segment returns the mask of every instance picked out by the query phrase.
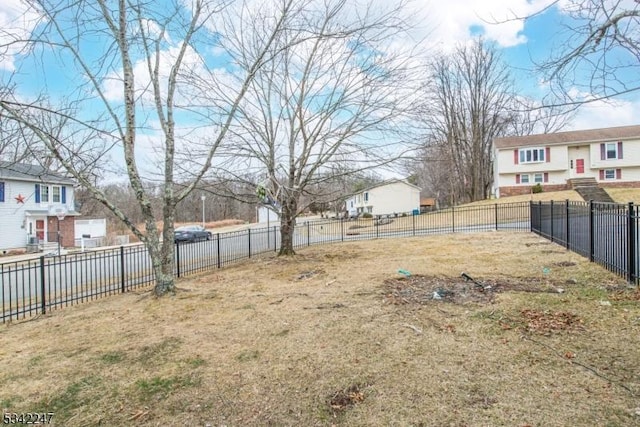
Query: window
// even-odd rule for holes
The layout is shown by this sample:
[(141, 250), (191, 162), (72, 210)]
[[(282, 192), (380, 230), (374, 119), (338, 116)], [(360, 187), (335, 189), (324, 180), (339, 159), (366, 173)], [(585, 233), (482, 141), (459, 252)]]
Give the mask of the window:
[(600, 143), (600, 160), (608, 160), (623, 159), (623, 143), (620, 141), (612, 143)]
[(544, 177), (542, 173), (538, 173), (534, 174), (534, 182), (537, 183), (543, 183), (544, 181)]
[(0, 202), (4, 202), (5, 200), (5, 184), (4, 182), (0, 182)]
[(606, 169), (604, 172), (604, 179), (607, 180), (612, 180), (616, 179), (616, 173), (615, 169)]
[(52, 203), (60, 203), (61, 201), (61, 187), (59, 186), (54, 186), (56, 185), (52, 186), (51, 185), (52, 197)]
[(529, 182), (529, 175), (527, 174), (522, 174), (520, 177), (520, 182), (523, 184), (528, 184)]
[(521, 149), (519, 152), (519, 163), (530, 163), (545, 162), (545, 148), (529, 148), (527, 149)]
[(45, 185), (41, 185), (40, 188), (40, 202), (43, 203), (48, 203), (49, 201), (49, 187)]
[(367, 202), (368, 202), (369, 198), (369, 196), (368, 192), (365, 192), (364, 195), (364, 201)]

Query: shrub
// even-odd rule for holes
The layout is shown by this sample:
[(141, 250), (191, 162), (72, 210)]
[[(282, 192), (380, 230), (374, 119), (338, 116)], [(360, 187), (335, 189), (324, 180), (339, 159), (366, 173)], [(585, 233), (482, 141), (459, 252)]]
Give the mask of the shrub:
[(543, 191), (543, 189), (540, 183), (538, 183), (532, 187), (532, 193), (536, 194), (537, 193), (542, 193)]
[(362, 218), (371, 218), (373, 217), (371, 213), (367, 212), (365, 212), (362, 214)]

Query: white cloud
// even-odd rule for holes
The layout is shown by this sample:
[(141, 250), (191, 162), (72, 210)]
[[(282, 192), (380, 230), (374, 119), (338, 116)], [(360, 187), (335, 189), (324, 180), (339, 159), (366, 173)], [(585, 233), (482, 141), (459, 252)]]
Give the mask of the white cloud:
[(640, 100), (636, 101), (618, 100), (614, 101), (596, 101), (582, 105), (566, 130), (577, 130), (603, 128), (610, 127), (632, 125), (638, 125), (638, 120), (637, 113), (640, 109)]
[(27, 39), (41, 19), (40, 14), (20, 0), (3, 0), (0, 4), (0, 70), (15, 71), (15, 56), (25, 48), (25, 43), (19, 41)]
[(482, 33), (487, 40), (494, 41), (501, 47), (513, 46), (527, 42), (526, 38), (522, 33), (524, 26), (524, 21), (515, 17), (524, 17), (541, 10), (552, 2), (548, 0), (485, 0), (481, 2), (474, 0), (449, 0), (436, 3), (430, 0), (419, 0), (416, 4), (423, 10), (425, 17), (433, 28), (428, 39), (446, 51), (458, 43), (463, 43), (472, 37), (472, 28), (477, 33)]
[[(146, 57), (136, 62), (133, 67), (133, 71), (135, 78), (135, 85), (138, 96), (142, 95), (146, 99), (153, 99), (153, 93), (150, 84), (151, 80)], [(176, 45), (160, 52), (159, 71), (160, 87), (166, 91), (168, 78), (171, 72), (172, 67), (177, 59), (181, 46)], [(105, 96), (108, 100), (115, 101), (122, 100), (123, 96), (122, 69), (116, 72), (112, 72), (104, 78), (103, 88)], [(186, 51), (182, 61), (183, 76), (190, 73), (200, 73), (204, 70), (202, 57), (193, 49), (189, 46)], [(155, 63), (155, 57), (151, 57), (151, 62)]]

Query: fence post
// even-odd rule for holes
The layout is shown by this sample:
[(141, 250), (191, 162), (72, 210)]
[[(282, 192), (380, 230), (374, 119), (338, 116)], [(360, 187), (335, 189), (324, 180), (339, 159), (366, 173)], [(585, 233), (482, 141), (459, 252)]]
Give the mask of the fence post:
[(344, 219), (343, 217), (340, 221), (341, 231), (341, 241), (344, 241)]
[(635, 210), (633, 202), (629, 202), (628, 206), (627, 229), (628, 233), (627, 238), (627, 253), (628, 257), (627, 266), (627, 281), (634, 284), (636, 276), (636, 249), (635, 245), (636, 239), (636, 223), (635, 225), (636, 215), (633, 214)]
[(251, 258), (251, 229), (249, 228), (247, 229), (248, 233), (248, 258)]
[(310, 246), (310, 226), (309, 221), (306, 222), (307, 228), (307, 246)]
[(179, 242), (176, 242), (175, 246), (176, 248), (176, 268), (177, 276), (179, 279), (181, 275), (180, 266), (180, 252), (179, 248), (180, 246)]
[(416, 215), (412, 215), (412, 226), (413, 236), (417, 235), (416, 234)]
[(554, 202), (552, 199), (550, 202), (550, 212), (551, 210), (550, 217), (550, 238), (551, 242), (554, 242)]
[(376, 221), (375, 219), (371, 219), (375, 222), (374, 223), (376, 231), (376, 238), (379, 238), (379, 221)]
[(595, 248), (594, 225), (594, 201), (590, 199), (589, 204), (589, 240), (590, 238), (589, 247), (589, 258), (592, 263), (595, 259)]
[(565, 207), (566, 222), (565, 227), (566, 225), (566, 249), (569, 250), (570, 248), (570, 217), (569, 219), (570, 214), (569, 203), (569, 199), (566, 199), (566, 209)]
[(455, 233), (455, 206), (452, 206), (451, 211), (452, 209), (452, 233)]
[(542, 201), (539, 201), (538, 204), (538, 234), (541, 235), (542, 235), (543, 220), (542, 213)]
[(498, 231), (498, 204), (496, 203), (494, 204), (495, 222), (495, 230)]
[(216, 239), (217, 245), (216, 243), (217, 257), (217, 268), (220, 269), (221, 267), (220, 248), (220, 233), (217, 233), (216, 235)]
[(126, 290), (125, 267), (124, 246), (120, 246), (120, 259), (121, 279), (121, 292), (124, 294)]
[(42, 314), (46, 314), (46, 302), (45, 279), (45, 258), (44, 256), (40, 256), (40, 268), (41, 290), (41, 308)]
[(277, 250), (277, 231), (276, 226), (273, 226), (274, 238), (274, 252), (278, 251)]

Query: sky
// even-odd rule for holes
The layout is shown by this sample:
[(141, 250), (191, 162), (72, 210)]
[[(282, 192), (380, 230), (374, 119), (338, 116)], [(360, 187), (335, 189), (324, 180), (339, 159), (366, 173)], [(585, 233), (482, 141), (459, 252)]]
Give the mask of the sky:
[[(445, 1), (425, 0), (413, 0), (410, 4), (419, 26), (415, 37), (424, 38), (426, 44), (444, 51), (451, 50), (457, 45), (468, 42), (479, 35), (496, 45), (516, 77), (518, 89), (523, 95), (541, 96), (546, 90), (534, 71), (534, 62), (544, 60), (552, 50), (561, 45), (560, 24), (567, 19), (560, 9), (568, 0), (564, 0), (544, 13), (526, 20), (512, 19), (517, 16), (527, 16), (544, 9), (552, 0), (449, 0)], [(581, 129), (638, 124), (633, 114), (640, 106), (640, 96), (637, 95), (608, 102), (594, 102), (580, 108), (567, 129)], [(36, 17), (32, 14), (23, 15), (24, 8), (20, 0), (3, 0), (0, 4), (0, 29), (22, 32), (26, 36)], [(19, 53), (10, 49), (0, 59), (0, 70), (13, 71), (15, 66), (13, 54)], [(51, 88), (61, 81), (54, 75), (40, 72), (36, 78), (46, 78)], [(0, 30), (0, 42), (4, 39)]]

